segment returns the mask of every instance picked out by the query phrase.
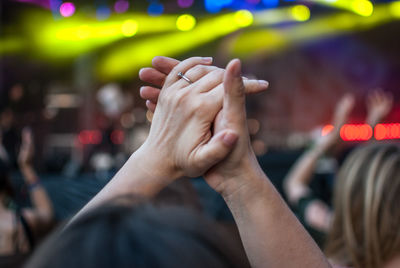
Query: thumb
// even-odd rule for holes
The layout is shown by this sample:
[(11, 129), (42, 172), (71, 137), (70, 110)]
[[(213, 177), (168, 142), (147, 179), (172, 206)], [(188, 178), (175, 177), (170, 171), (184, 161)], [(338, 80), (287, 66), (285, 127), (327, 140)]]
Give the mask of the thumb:
[(224, 105), (223, 103), (224, 115), (227, 115), (228, 123), (232, 121), (229, 119), (241, 119), (245, 120), (245, 111), (244, 107), (245, 103), (245, 89), (243, 81), (241, 74), (241, 63), (239, 59), (234, 59), (228, 63), (224, 77), (223, 86), (224, 84)]
[(197, 159), (198, 163), (201, 163), (202, 168), (208, 169), (218, 163), (226, 157), (233, 148), (236, 143), (238, 139), (238, 134), (231, 130), (223, 130), (213, 136), (209, 142), (201, 147), (197, 153)]

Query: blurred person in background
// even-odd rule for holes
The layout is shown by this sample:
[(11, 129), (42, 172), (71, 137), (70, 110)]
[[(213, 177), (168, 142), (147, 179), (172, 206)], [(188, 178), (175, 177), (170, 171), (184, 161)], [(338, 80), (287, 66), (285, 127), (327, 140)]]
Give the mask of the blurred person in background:
[(367, 146), (362, 146), (351, 153), (346, 159), (338, 174), (334, 192), (334, 211), (326, 243), (325, 251), (328, 257), (334, 263), (347, 266), (365, 268), (381, 267), (385, 268), (400, 267), (400, 211), (399, 207), (400, 201), (400, 146), (396, 144), (372, 144)]
[(248, 258), (252, 267), (330, 267), (322, 253), (288, 208), (259, 165), (250, 144), (245, 109), (245, 90), (250, 88), (256, 92), (265, 90), (269, 84), (265, 81), (243, 81), (241, 75), (241, 64), (239, 60), (232, 60), (225, 70), (210, 66), (211, 59), (195, 57), (181, 62), (175, 62), (175, 66), (165, 78), (153, 119), (149, 135), (145, 142), (129, 159), (110, 182), (79, 212), (66, 228), (52, 237), (33, 257), (27, 267), (232, 267), (247, 267), (232, 247), (232, 240), (203, 218), (176, 208), (157, 208), (148, 204), (138, 205), (128, 201), (112, 201), (119, 196), (135, 194), (146, 197), (152, 197), (167, 185), (184, 175), (194, 177), (204, 174), (206, 182), (224, 198), (234, 217)]
[[(29, 254), (34, 248), (37, 241), (48, 229), (53, 217), (52, 205), (45, 190), (40, 183), (40, 181), (33, 167), (32, 162), (34, 155), (33, 137), (30, 129), (26, 128), (22, 132), (22, 141), (18, 159), (19, 167), (29, 191), (32, 207), (30, 208), (21, 208), (16, 201), (16, 197), (9, 176), (9, 164), (7, 155), (2, 154), (0, 161), (0, 258), (0, 262), (11, 267), (12, 265), (23, 261), (25, 256)], [(5, 151), (1, 146), (0, 151)]]
[[(326, 235), (330, 228), (333, 212), (331, 206), (331, 200), (323, 201), (317, 192), (310, 187), (311, 182), (318, 162), (333, 149), (341, 145), (340, 130), (343, 125), (347, 123), (355, 101), (353, 95), (347, 94), (339, 101), (336, 107), (333, 120), (334, 130), (325, 136), (320, 138), (314, 146), (300, 157), (293, 166), (284, 180), (284, 189), (289, 203), (293, 208), (300, 219), (320, 245), (323, 246)], [(373, 90), (367, 97), (366, 105), (367, 107), (367, 117), (366, 121), (372, 128), (386, 117), (392, 108), (393, 98), (390, 93), (386, 93), (381, 90)], [(332, 179), (334, 184), (335, 178)]]

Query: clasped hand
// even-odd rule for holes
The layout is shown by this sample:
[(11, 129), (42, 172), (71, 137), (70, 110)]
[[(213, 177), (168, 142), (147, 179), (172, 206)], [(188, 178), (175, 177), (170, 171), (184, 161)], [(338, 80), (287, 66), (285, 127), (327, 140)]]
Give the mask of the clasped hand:
[[(256, 164), (255, 158), (250, 145), (246, 121), (245, 106), (245, 91), (258, 92), (265, 90), (269, 84), (265, 81), (245, 80), (245, 84), (241, 75), (241, 65), (239, 60), (232, 60), (225, 70), (209, 65), (212, 59), (196, 57), (179, 62), (170, 58), (158, 57), (152, 63), (159, 69), (147, 68), (140, 72), (140, 79), (162, 87), (161, 91), (152, 87), (144, 87), (141, 91), (142, 97), (148, 98), (147, 105), (154, 114), (149, 136), (143, 146), (152, 157), (161, 158), (167, 167), (169, 178), (174, 179), (184, 175), (192, 177), (208, 174), (207, 181), (214, 189), (218, 188), (228, 174), (232, 175), (235, 169), (243, 168), (242, 164)], [(178, 76), (179, 71), (183, 73), (192, 81), (192, 84)]]

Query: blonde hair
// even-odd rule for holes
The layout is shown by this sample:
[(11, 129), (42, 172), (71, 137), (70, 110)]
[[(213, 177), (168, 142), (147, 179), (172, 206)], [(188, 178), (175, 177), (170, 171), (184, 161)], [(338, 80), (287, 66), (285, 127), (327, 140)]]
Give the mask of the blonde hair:
[(400, 147), (393, 144), (375, 144), (356, 149), (346, 160), (339, 172), (334, 195), (334, 217), (332, 225), (327, 241), (325, 251), (328, 257), (338, 264), (369, 268), (382, 266), (400, 253)]

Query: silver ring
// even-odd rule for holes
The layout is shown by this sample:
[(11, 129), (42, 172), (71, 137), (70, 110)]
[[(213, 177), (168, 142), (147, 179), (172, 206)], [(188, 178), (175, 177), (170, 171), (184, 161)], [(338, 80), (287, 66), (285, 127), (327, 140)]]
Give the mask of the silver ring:
[(190, 84), (194, 83), (186, 76), (181, 72), (180, 73), (179, 71), (178, 76), (183, 79)]

